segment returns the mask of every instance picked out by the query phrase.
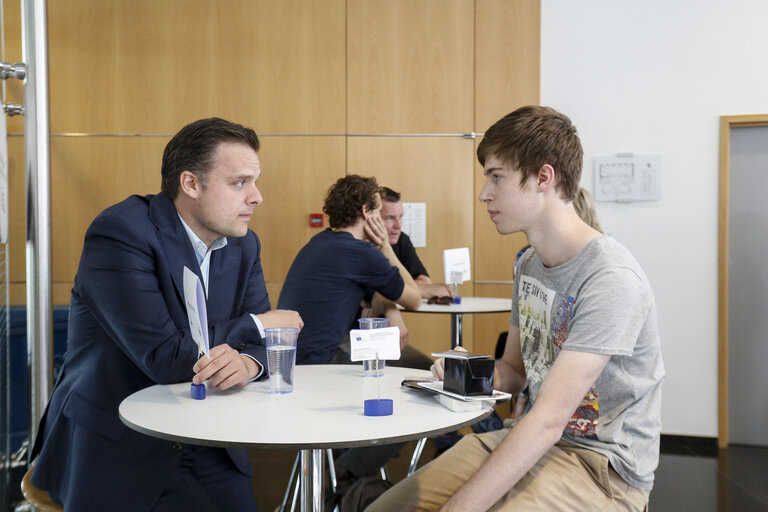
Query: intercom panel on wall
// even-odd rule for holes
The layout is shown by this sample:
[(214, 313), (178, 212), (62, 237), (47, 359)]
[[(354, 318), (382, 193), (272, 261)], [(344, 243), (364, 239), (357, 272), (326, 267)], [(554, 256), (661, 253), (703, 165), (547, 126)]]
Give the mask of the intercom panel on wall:
[(594, 180), (594, 196), (596, 201), (614, 201), (619, 202), (652, 201), (660, 200), (661, 194), (660, 177), (661, 155), (637, 155), (630, 153), (595, 157)]

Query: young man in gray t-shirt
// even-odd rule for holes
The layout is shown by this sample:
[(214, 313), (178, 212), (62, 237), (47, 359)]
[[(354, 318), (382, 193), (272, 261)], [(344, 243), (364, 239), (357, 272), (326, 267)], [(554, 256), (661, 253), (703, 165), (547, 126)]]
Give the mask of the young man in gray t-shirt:
[[(514, 289), (511, 323), (504, 356), (496, 364), (495, 388), (515, 394), (530, 386), (532, 407), (526, 415), (501, 431), (465, 436), (459, 444), (383, 495), (368, 510), (439, 510), (447, 511), (501, 510), (530, 511), (645, 510), (658, 460), (661, 389), (664, 374), (653, 293), (641, 268), (625, 247), (581, 221), (572, 206), (581, 174), (583, 154), (576, 130), (567, 117), (547, 107), (528, 106), (507, 115), (487, 130), (477, 152), (487, 180), (480, 196), (500, 234), (524, 232), (532, 247), (520, 258)], [(432, 372), (442, 378), (442, 360), (436, 361)]]

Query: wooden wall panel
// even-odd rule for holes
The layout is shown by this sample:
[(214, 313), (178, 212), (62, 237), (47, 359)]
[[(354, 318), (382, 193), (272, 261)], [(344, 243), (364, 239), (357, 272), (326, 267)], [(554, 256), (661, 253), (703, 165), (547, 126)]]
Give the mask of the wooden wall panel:
[[(540, 73), (540, 0), (476, 0), (475, 63), (475, 131), (482, 132), (501, 117), (523, 105), (539, 103)], [(475, 207), (475, 281), (512, 281), (515, 256), (520, 248), (528, 244), (526, 237), (521, 233), (504, 236), (499, 235), (489, 218), (484, 203), (477, 203)], [(498, 314), (477, 323), (475, 328), (476, 350), (486, 353), (493, 353), (498, 333), (508, 328), (508, 315)], [(479, 296), (511, 296), (511, 286), (475, 284)], [(478, 197), (485, 181), (480, 164), (475, 165), (475, 192)]]
[[(160, 189), (160, 169), (162, 152), (169, 137), (53, 137), (51, 150), (52, 258), (52, 278), (55, 286), (61, 283), (64, 291), (54, 299), (56, 304), (69, 302), (68, 292), (77, 269), (85, 231), (95, 216), (107, 207), (134, 193), (140, 194), (157, 193)], [(266, 280), (281, 283), (296, 253), (318, 229), (308, 227), (308, 213), (321, 211), (325, 191), (331, 183), (344, 174), (345, 137), (262, 137), (262, 178), (258, 181), (265, 202), (257, 207), (251, 226), (259, 235), (263, 244), (263, 261)], [(10, 278), (12, 282), (23, 283), (25, 279), (25, 241), (23, 142), (22, 137), (11, 137), (9, 141), (11, 184), (10, 196), (11, 210), (18, 213), (10, 218), (11, 253)], [(14, 304), (25, 303), (24, 294), (14, 291)]]
[[(347, 171), (376, 176), (380, 182), (402, 192), (405, 201), (428, 203), (428, 246), (417, 250), (436, 281), (441, 281), (443, 248), (470, 246), (473, 264), (473, 280), (511, 280), (514, 255), (525, 242), (523, 235), (500, 237), (477, 198), (484, 178), (474, 159), (475, 144), (467, 139), (434, 137), (348, 138), (344, 134), (419, 134), (481, 132), (501, 116), (519, 106), (539, 102), (539, 32), (540, 0), (323, 0), (113, 0), (108, 2), (70, 0), (48, 3), (51, 132), (55, 133), (149, 134), (155, 137), (52, 137), (51, 142), (53, 304), (67, 304), (87, 225), (102, 209), (133, 193), (156, 193), (159, 189), (160, 158), (165, 143), (184, 123), (214, 114), (251, 126), (262, 136), (263, 202), (257, 209), (250, 226), (262, 237), (265, 274), (272, 303), (276, 305), (282, 281), (297, 251), (317, 230), (308, 227), (308, 213), (321, 211), (323, 196), (333, 181)], [(10, 268), (11, 304), (25, 304), (25, 185), (22, 137), (9, 136)], [(413, 344), (427, 353), (450, 347), (450, 316), (405, 313)], [(508, 329), (508, 314), (464, 316), (464, 345), (471, 350), (492, 354), (499, 331)], [(19, 2), (4, 2), (5, 61), (22, 61)], [(460, 288), (464, 296), (511, 296), (511, 286), (467, 283)], [(21, 82), (8, 81), (5, 101), (22, 103)], [(8, 133), (22, 133), (23, 118), (9, 118)], [(318, 134), (324, 137), (264, 137), (268, 134)], [(283, 482), (256, 483), (280, 487)]]
[(388, 0), (357, 0), (348, 3), (348, 67), (347, 72), (349, 133), (358, 134), (389, 133), (461, 133), (470, 131), (473, 120), (473, 29), (473, 2), (465, 0)]
[[(54, 304), (66, 304), (69, 300), (68, 294), (77, 268), (85, 232), (90, 223), (102, 210), (132, 194), (157, 193), (160, 189), (160, 171), (162, 152), (168, 137), (51, 137), (51, 271), (54, 290)], [(26, 278), (25, 255), (26, 230), (24, 151), (23, 137), (9, 137), (9, 222), (10, 282), (23, 284)], [(25, 296), (14, 289), (11, 303), (16, 305), (25, 303)]]
[(162, 152), (169, 139), (165, 137), (54, 137), (51, 141), (52, 278), (54, 282), (71, 282), (77, 270), (85, 232), (93, 219), (103, 210), (133, 194), (145, 195), (158, 193), (160, 189)]
[(8, 269), (10, 282), (24, 281), (26, 276), (25, 263), (26, 217), (26, 183), (24, 163), (24, 137), (9, 136), (7, 140), (8, 148), (8, 197), (9, 217), (8, 221), (9, 233), (8, 251), (9, 263)]
[[(435, 283), (443, 281), (443, 249), (467, 246), (473, 250), (472, 219), (471, 214), (474, 202), (472, 169), (473, 145), (471, 140), (454, 137), (351, 137), (348, 143), (348, 169), (350, 173), (376, 177), (380, 185), (388, 186), (401, 193), (404, 202), (423, 202), (427, 204), (427, 247), (417, 248), (418, 253)], [(409, 330), (410, 344), (427, 353), (445, 350), (450, 347), (450, 315), (439, 315), (406, 313), (405, 319)], [(472, 342), (471, 318), (464, 326), (465, 344)], [(461, 285), (460, 293), (472, 296), (472, 283)]]
[[(508, 331), (510, 314), (508, 311), (504, 313), (495, 313), (475, 315), (474, 342), (474, 348), (476, 352), (494, 355), (494, 353), (499, 334), (504, 331)], [(499, 285), (475, 284), (475, 291), (478, 296), (489, 297), (499, 297), (511, 300), (512, 294), (512, 285)]]
[(283, 282), (267, 282), (266, 286), (272, 308), (276, 310), (282, 283)]
[(472, 214), (474, 201), (472, 172), (473, 144), (471, 140), (457, 137), (351, 137), (348, 143), (348, 172), (369, 176), (375, 176), (380, 185), (387, 186), (401, 192), (403, 202), (427, 202), (427, 247), (417, 248), (417, 252), (435, 281), (443, 282), (443, 249), (459, 247), (473, 247)]
[(540, 0), (476, 0), (475, 103), (475, 131), (481, 133), (502, 116), (523, 105), (539, 103), (540, 73)]
[[(428, 355), (434, 352), (439, 352), (450, 350), (452, 341), (451, 330), (451, 314), (432, 314), (404, 312), (403, 316), (409, 331), (409, 344)], [(463, 315), (463, 346), (470, 351), (475, 351), (474, 338), (473, 339), (475, 315)], [(468, 297), (474, 294), (467, 292)]]
[[(265, 201), (256, 208), (250, 226), (259, 236), (262, 243), (262, 260), (266, 281), (271, 282), (282, 282), (295, 256), (311, 237), (322, 229), (309, 227), (309, 213), (322, 213), (322, 206), (327, 190), (337, 179), (345, 174), (345, 157), (346, 137), (261, 137), (262, 147), (259, 153), (263, 175), (257, 182)], [(329, 226), (325, 218), (324, 227)]]
[(112, 0), (108, 2), (69, 0), (65, 2), (49, 2), (49, 41), (51, 122), (52, 132), (125, 133), (175, 133), (181, 126), (196, 119), (216, 115), (250, 125), (260, 133), (345, 133), (345, 0), (230, 0), (213, 2), (206, 0)]

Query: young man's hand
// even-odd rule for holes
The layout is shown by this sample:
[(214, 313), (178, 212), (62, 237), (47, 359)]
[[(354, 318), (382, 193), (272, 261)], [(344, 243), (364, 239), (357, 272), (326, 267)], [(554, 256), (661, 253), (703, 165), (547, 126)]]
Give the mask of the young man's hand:
[[(445, 358), (438, 358), (433, 364), (430, 368), (430, 370), (434, 377), (440, 380), (444, 380), (444, 366)], [(452, 350), (468, 352), (461, 346), (457, 346)]]

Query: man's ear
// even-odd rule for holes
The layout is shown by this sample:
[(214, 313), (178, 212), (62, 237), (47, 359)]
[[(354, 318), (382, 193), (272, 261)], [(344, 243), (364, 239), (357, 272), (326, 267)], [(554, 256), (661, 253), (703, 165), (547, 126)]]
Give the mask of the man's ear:
[(369, 210), (367, 205), (364, 204), (362, 207), (362, 216), (365, 221), (366, 221), (370, 218), (371, 214), (370, 210)]
[(180, 182), (180, 192), (194, 199), (198, 199), (202, 190), (202, 184), (192, 172), (183, 170), (179, 178)]
[(543, 192), (551, 188), (554, 189), (556, 180), (556, 172), (554, 168), (549, 164), (545, 164), (540, 167), (538, 172), (537, 179), (537, 191)]

